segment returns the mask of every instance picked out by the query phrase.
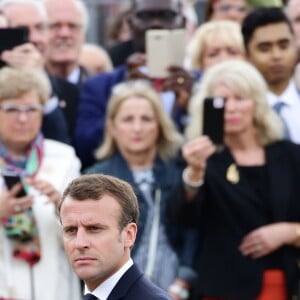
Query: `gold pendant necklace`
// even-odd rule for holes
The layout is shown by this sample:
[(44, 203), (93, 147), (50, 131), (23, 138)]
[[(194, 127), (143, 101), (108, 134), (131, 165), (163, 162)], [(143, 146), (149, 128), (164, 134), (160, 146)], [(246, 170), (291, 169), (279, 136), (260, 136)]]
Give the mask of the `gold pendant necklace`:
[(228, 168), (226, 172), (226, 177), (227, 181), (228, 181), (233, 184), (237, 184), (238, 183), (240, 179), (239, 172), (236, 165), (233, 162)]

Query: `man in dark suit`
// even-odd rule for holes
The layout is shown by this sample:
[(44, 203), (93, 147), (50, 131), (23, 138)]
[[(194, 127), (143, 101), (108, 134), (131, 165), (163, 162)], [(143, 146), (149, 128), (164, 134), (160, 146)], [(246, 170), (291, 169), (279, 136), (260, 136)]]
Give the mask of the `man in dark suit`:
[(130, 300), (170, 300), (171, 298), (162, 290), (149, 281), (137, 268), (130, 257), (131, 249), (134, 244), (137, 232), (138, 208), (137, 198), (129, 184), (112, 176), (96, 174), (98, 175), (85, 175), (73, 180), (65, 190), (58, 208), (63, 230), (63, 237), (64, 245), (69, 261), (77, 275), (85, 282), (85, 299)]

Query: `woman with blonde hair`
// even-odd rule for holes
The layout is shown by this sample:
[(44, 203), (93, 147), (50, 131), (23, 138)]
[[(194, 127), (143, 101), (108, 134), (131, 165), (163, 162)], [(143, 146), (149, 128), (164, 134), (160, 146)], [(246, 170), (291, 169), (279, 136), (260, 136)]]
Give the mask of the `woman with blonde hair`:
[[(248, 64), (248, 63), (229, 61), (220, 69), (227, 73), (221, 74), (218, 68), (204, 76), (198, 91), (191, 100), (189, 108), (190, 122), (185, 133), (188, 140), (195, 138), (202, 134), (203, 118), (203, 100), (212, 95), (214, 87), (219, 84), (225, 85), (236, 92), (238, 94), (249, 97), (252, 97), (255, 105), (254, 120), (259, 140), (264, 146), (282, 138), (282, 133), (283, 127), (281, 121), (278, 121), (278, 115), (271, 109), (266, 101), (267, 86), (261, 74), (256, 70), (254, 66)], [(245, 68), (249, 72), (245, 74)], [(233, 69), (231, 72), (231, 65)]]
[(203, 24), (196, 30), (189, 45), (188, 50), (192, 70), (205, 71), (211, 66), (223, 61), (230, 59), (244, 59), (245, 53), (240, 25), (234, 21), (226, 20), (221, 20), (217, 21), (210, 21)]
[(86, 171), (88, 173), (102, 173), (115, 176), (128, 182), (133, 186), (138, 198), (140, 211), (139, 228), (137, 239), (132, 253), (135, 262), (155, 284), (173, 293), (178, 293), (178, 288), (187, 296), (187, 291), (183, 289), (183, 285), (187, 287), (194, 274), (187, 265), (187, 259), (192, 252), (192, 246), (187, 256), (181, 255), (185, 250), (185, 241), (190, 235), (184, 231), (182, 235), (177, 234), (177, 228), (170, 227), (166, 218), (166, 202), (169, 195), (180, 180), (181, 167), (176, 158), (182, 141), (181, 136), (176, 130), (171, 120), (164, 110), (159, 96), (147, 82), (141, 81), (130, 81), (118, 85), (114, 88), (108, 104), (106, 119), (106, 128), (104, 142), (97, 151), (97, 157), (100, 161)]
[[(268, 105), (266, 100), (267, 86), (261, 74), (250, 64), (244, 61), (229, 61), (210, 68), (203, 78), (199, 94), (195, 95), (191, 109), (193, 115), (188, 134), (190, 139), (183, 147), (183, 155), (188, 165), (183, 172), (181, 187), (174, 193), (169, 205), (172, 222), (188, 226), (196, 226), (201, 232), (200, 248), (197, 254), (197, 262), (196, 267), (199, 273), (198, 294), (199, 299), (211, 300), (222, 299), (251, 299), (262, 300), (269, 299), (276, 300), (291, 299), (297, 292), (299, 278), (298, 261), (300, 254), (300, 204), (299, 200), (300, 188), (298, 181), (300, 174), (300, 146), (283, 140), (283, 123)], [(208, 136), (202, 135), (202, 106), (206, 97), (224, 98), (224, 148), (217, 148)]]

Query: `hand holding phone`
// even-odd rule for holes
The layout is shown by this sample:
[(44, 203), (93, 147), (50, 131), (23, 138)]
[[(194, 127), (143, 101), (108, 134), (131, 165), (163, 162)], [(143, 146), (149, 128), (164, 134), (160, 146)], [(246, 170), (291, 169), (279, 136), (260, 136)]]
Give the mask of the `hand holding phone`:
[(220, 97), (215, 97), (213, 98), (208, 98), (204, 99), (203, 118), (203, 134), (208, 136), (216, 146), (223, 145), (224, 129), (224, 113), (225, 99)]
[[(27, 43), (28, 43), (29, 39), (29, 31), (27, 27), (19, 27), (15, 28), (0, 28), (0, 55), (3, 51), (8, 50), (10, 50), (17, 46)], [(0, 60), (0, 67), (2, 67), (6, 65), (5, 61)]]
[(27, 194), (24, 187), (21, 179), (19, 175), (15, 174), (3, 174), (3, 177), (8, 190), (11, 190), (16, 184), (21, 183), (22, 185), (21, 189), (20, 190), (17, 194), (16, 196), (17, 198), (26, 196)]

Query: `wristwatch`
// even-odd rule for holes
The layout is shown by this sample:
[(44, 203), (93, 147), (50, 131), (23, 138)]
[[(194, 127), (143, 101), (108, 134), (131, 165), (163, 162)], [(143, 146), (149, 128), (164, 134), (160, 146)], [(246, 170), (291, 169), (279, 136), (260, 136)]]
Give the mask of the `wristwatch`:
[(173, 293), (180, 297), (183, 300), (187, 300), (189, 297), (189, 290), (185, 288), (184, 288), (181, 286), (176, 284), (172, 284), (169, 288), (168, 290)]

